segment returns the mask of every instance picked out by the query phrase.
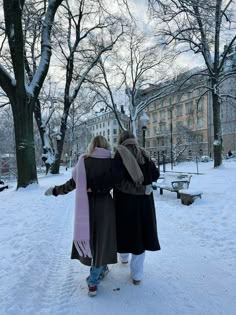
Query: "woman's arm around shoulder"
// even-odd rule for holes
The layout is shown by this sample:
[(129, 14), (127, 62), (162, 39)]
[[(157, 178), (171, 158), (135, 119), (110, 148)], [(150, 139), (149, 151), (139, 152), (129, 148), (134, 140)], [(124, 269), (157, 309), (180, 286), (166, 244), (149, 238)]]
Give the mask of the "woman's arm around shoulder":
[(113, 181), (115, 188), (122, 192), (127, 194), (138, 195), (144, 195), (146, 187), (143, 185), (139, 185), (133, 182), (124, 165), (120, 156), (118, 152), (117, 152), (112, 162), (112, 173)]

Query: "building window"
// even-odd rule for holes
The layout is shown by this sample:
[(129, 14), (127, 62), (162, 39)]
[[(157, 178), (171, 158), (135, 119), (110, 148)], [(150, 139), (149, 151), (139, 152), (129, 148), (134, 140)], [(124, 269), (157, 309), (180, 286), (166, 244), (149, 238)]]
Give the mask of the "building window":
[(182, 100), (182, 95), (180, 93), (177, 97), (177, 102), (181, 102)]
[(160, 120), (164, 120), (165, 118), (165, 111), (163, 110), (161, 111), (160, 112)]
[(117, 133), (117, 129), (113, 129), (113, 134), (116, 135)]
[(179, 104), (176, 108), (176, 116), (182, 116), (182, 103), (180, 106)]
[(198, 117), (197, 120), (197, 124), (198, 128), (204, 127), (203, 126), (203, 118), (202, 117)]
[(108, 136), (110, 133), (110, 129), (108, 129), (107, 132)]
[(189, 119), (187, 122), (187, 127), (190, 129), (194, 128), (193, 127), (193, 123), (192, 119)]
[(172, 101), (171, 101), (173, 105), (176, 101), (176, 100), (175, 96), (172, 96)]
[(115, 120), (117, 119), (113, 120), (113, 124), (116, 125), (117, 125), (117, 120)]
[(96, 123), (96, 129), (98, 129), (98, 125)]
[(103, 127), (105, 127), (105, 123), (103, 123)]
[(157, 113), (153, 113), (152, 116), (152, 121), (153, 123), (157, 121)]
[(203, 103), (204, 101), (202, 97), (198, 102), (197, 100), (197, 112), (202, 112), (203, 110)]
[(167, 124), (163, 123), (161, 124), (160, 125), (160, 131), (162, 132), (166, 132), (166, 125)]
[(117, 138), (114, 138), (113, 141), (113, 143), (117, 143)]
[(198, 134), (197, 137), (197, 141), (199, 142), (203, 142), (203, 134)]
[(100, 122), (100, 127), (101, 129), (102, 125)]
[(172, 108), (171, 108), (167, 110), (168, 115), (168, 119), (171, 119), (171, 115), (173, 118), (173, 113), (174, 109)]
[(191, 101), (189, 102), (188, 102), (185, 104), (186, 114), (188, 114), (192, 113), (192, 106), (193, 102)]

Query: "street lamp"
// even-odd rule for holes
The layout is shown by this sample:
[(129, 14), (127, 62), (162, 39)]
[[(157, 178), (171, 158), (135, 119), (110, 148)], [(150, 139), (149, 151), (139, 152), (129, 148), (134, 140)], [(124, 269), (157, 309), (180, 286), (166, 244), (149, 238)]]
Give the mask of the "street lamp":
[(143, 146), (145, 149), (145, 133), (147, 128), (147, 124), (149, 120), (149, 119), (146, 113), (144, 112), (143, 111), (141, 118), (140, 116), (140, 121), (143, 134)]

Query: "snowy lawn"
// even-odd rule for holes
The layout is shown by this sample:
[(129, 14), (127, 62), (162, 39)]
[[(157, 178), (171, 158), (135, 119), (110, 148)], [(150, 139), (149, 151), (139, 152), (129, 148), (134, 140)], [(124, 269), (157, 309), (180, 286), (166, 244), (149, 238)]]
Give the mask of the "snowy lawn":
[[(73, 221), (74, 191), (66, 196), (52, 197), (44, 197), (44, 191), (50, 186), (63, 183), (70, 178), (71, 170), (56, 176), (40, 176), (38, 184), (15, 192), (15, 183), (10, 183), (11, 188), (0, 193), (0, 314), (21, 315), (45, 314), (50, 315), (65, 314), (72, 315), (114, 315), (118, 314), (153, 315), (221, 315), (236, 315), (236, 220), (236, 162), (228, 159), (220, 169), (213, 169), (213, 162), (199, 163), (199, 171), (202, 175), (193, 175), (190, 188), (203, 191), (202, 199), (198, 199), (190, 206), (183, 206), (175, 194), (167, 191), (160, 197), (159, 191), (155, 191), (159, 238), (162, 250), (158, 252), (147, 252), (146, 257), (144, 278), (140, 286), (135, 286), (131, 283), (129, 275), (129, 265), (116, 264), (110, 266), (110, 271), (99, 287), (98, 295), (94, 298), (88, 298), (85, 279), (88, 274), (89, 269), (78, 262), (70, 260)], [(174, 171), (196, 172), (196, 163), (188, 162), (174, 167)]]

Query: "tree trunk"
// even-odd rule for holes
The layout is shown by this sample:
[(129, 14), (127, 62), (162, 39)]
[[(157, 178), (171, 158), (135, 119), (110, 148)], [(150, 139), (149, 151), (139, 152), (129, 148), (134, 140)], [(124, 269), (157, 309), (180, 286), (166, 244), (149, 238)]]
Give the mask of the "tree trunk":
[(64, 136), (62, 141), (62, 139), (58, 140), (57, 141), (57, 152), (55, 156), (55, 160), (53, 164), (51, 165), (50, 169), (50, 173), (53, 174), (59, 174), (60, 170), (60, 165), (63, 148), (64, 138)]
[[(46, 133), (46, 126), (43, 125), (41, 111), (41, 105), (39, 100), (37, 100), (34, 107), (34, 116), (39, 132), (42, 145), (43, 154), (42, 159), (42, 160), (45, 165), (46, 170), (46, 174), (48, 174), (49, 171), (51, 166), (51, 163), (47, 163), (48, 158), (47, 157), (48, 154), (53, 152), (53, 147), (48, 146), (48, 142), (46, 147), (45, 142), (45, 137), (49, 137)], [(50, 141), (50, 139), (47, 140)]]
[(17, 189), (21, 187), (25, 187), (32, 183), (37, 183), (37, 175), (35, 153), (34, 139), (33, 128), (33, 112), (31, 104), (23, 104), (28, 101), (26, 97), (22, 97), (17, 99), (15, 104), (12, 104), (15, 132), (16, 153), (16, 157), (18, 174)]
[(214, 90), (213, 88), (212, 97), (213, 115), (214, 135), (214, 141), (213, 145), (214, 149), (214, 166), (215, 168), (221, 165), (222, 163), (222, 135), (221, 126), (220, 107), (221, 109), (219, 97), (215, 92), (214, 94)]
[(65, 103), (67, 104), (64, 107), (64, 111), (61, 123), (60, 133), (60, 137), (61, 136), (59, 140), (57, 140), (57, 149), (55, 161), (51, 166), (51, 173), (54, 174), (59, 174), (60, 168), (61, 157), (62, 155), (64, 142), (66, 130), (68, 114), (69, 112), (69, 103)]
[[(18, 175), (17, 188), (24, 187), (32, 183), (37, 182), (37, 177), (33, 128), (33, 111), (34, 103), (39, 94), (48, 71), (51, 55), (51, 47), (50, 42), (51, 30), (57, 8), (63, 0), (48, 1), (47, 10), (42, 25), (41, 57), (38, 67), (30, 85), (30, 93), (27, 95), (25, 75), (25, 30), (23, 30), (22, 16), (25, 0), (3, 0), (3, 4), (5, 23), (5, 31), (8, 41), (11, 57), (8, 66), (11, 64), (12, 68), (9, 72), (2, 66), (0, 68), (0, 85), (6, 93), (11, 102), (13, 114), (15, 131), (16, 155)], [(14, 76), (11, 76), (10, 72), (13, 72)]]
[(136, 122), (134, 118), (133, 118), (131, 118), (131, 126), (132, 132), (136, 138), (137, 135), (136, 124)]

